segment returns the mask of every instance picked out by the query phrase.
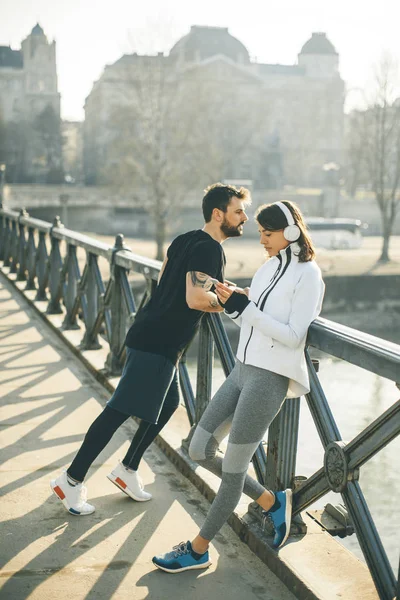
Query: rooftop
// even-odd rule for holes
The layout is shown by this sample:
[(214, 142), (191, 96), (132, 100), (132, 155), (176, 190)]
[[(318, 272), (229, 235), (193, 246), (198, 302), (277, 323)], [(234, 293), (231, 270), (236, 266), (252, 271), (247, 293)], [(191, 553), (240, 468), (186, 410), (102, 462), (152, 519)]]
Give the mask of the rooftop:
[(246, 63), (250, 63), (250, 58), (247, 48), (236, 38), (230, 34), (228, 28), (222, 27), (196, 26), (192, 26), (189, 33), (178, 41), (173, 47), (170, 52), (171, 57), (177, 56), (183, 53), (185, 60), (190, 61), (198, 59), (203, 60), (219, 54), (224, 55), (236, 62)]
[(301, 50), (300, 54), (332, 54), (337, 55), (337, 51), (333, 45), (326, 36), (326, 33), (320, 32), (314, 32), (311, 37), (303, 46)]
[(9, 67), (19, 69), (23, 69), (23, 57), (21, 52), (16, 50), (12, 50), (10, 46), (0, 46), (0, 67)]
[(44, 31), (41, 26), (37, 23), (32, 30), (31, 35), (44, 35)]

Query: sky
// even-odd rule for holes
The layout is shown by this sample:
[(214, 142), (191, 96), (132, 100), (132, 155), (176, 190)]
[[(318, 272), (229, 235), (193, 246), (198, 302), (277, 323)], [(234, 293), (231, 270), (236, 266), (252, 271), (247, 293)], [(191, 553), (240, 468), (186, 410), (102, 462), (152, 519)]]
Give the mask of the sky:
[(174, 42), (187, 33), (192, 25), (204, 25), (225, 27), (246, 46), (252, 58), (260, 62), (288, 64), (295, 64), (302, 46), (314, 32), (325, 32), (340, 56), (340, 72), (347, 86), (347, 109), (357, 104), (360, 91), (368, 87), (373, 67), (385, 51), (400, 60), (400, 4), (399, 0), (297, 0), (280, 0), (274, 3), (267, 0), (247, 0), (243, 2), (231, 0), (141, 0), (34, 0), (1, 0), (0, 45), (10, 45), (14, 49), (19, 49), (21, 43), (38, 21), (50, 41), (57, 40), (57, 66), (62, 118), (72, 120), (84, 120), (84, 100), (106, 65), (115, 62), (122, 54), (135, 52), (144, 53), (163, 51), (168, 53)]

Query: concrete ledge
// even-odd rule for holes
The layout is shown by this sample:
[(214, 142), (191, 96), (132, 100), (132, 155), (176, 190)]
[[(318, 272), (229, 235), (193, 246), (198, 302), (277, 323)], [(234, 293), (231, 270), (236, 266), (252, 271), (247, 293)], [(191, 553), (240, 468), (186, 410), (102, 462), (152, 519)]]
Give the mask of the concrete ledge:
[[(238, 507), (228, 520), (229, 524), (241, 539), (285, 584), (300, 600), (378, 600), (378, 595), (367, 567), (319, 526), (306, 514), (302, 515), (307, 524), (308, 530), (306, 535), (291, 537), (289, 542), (278, 552), (271, 548), (271, 538), (264, 534), (257, 521), (247, 510), (249, 499), (243, 495)], [(68, 331), (61, 331), (63, 315), (49, 315), (45, 313), (47, 302), (34, 302), (36, 291), (24, 291), (25, 282), (16, 282), (16, 275), (9, 275), (7, 268), (0, 269), (3, 276), (36, 313), (69, 348), (95, 378), (110, 392), (114, 391), (118, 378), (108, 379), (102, 370), (107, 352), (106, 346), (101, 350), (81, 352), (77, 347), (82, 337), (82, 330)], [(210, 502), (214, 499), (219, 485), (219, 479), (193, 463), (181, 447), (182, 438), (190, 430), (185, 408), (181, 406), (170, 422), (155, 441), (171, 461), (201, 492)]]

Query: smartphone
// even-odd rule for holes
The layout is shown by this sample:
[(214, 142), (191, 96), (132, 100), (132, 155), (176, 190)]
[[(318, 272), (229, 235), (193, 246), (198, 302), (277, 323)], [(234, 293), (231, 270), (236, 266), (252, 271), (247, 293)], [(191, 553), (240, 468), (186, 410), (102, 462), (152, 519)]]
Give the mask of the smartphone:
[[(231, 282), (227, 280), (225, 280), (224, 285), (228, 284), (229, 287), (237, 287), (236, 284)], [(213, 284), (220, 283), (222, 282), (218, 282), (220, 281), (214, 278), (210, 277), (208, 278)]]

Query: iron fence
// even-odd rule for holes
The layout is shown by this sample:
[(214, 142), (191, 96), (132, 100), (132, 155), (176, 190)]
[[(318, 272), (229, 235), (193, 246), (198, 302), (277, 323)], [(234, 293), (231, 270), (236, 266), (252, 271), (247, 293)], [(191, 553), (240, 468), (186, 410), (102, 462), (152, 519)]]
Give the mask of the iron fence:
[[(349, 442), (344, 442), (318, 378), (316, 364), (310, 357), (308, 348), (313, 347), (393, 381), (399, 386), (400, 376), (400, 346), (323, 319), (317, 319), (310, 327), (305, 353), (310, 377), (311, 389), (306, 400), (324, 450), (324, 461), (319, 470), (297, 485), (296, 462), (300, 407), (300, 398), (287, 400), (268, 430), (267, 455), (261, 443), (252, 460), (258, 480), (269, 489), (294, 488), (294, 513), (298, 515), (331, 490), (341, 494), (380, 598), (390, 600), (400, 591), (359, 482), (359, 469), (400, 433), (400, 400), (396, 402)], [(97, 349), (101, 347), (100, 334), (109, 347), (105, 368), (109, 375), (121, 374), (125, 354), (124, 342), (127, 329), (138, 311), (149, 299), (156, 285), (161, 262), (134, 254), (125, 247), (122, 234), (117, 236), (113, 247), (64, 227), (57, 216), (52, 223), (32, 218), (23, 209), (19, 213), (0, 206), (0, 260), (17, 281), (26, 282), (25, 290), (36, 290), (36, 301), (46, 301), (48, 314), (64, 314), (62, 329), (83, 329), (81, 349)], [(197, 372), (197, 394), (194, 394), (184, 355), (179, 364), (180, 385), (190, 425), (196, 424), (210, 399), (214, 345), (219, 356), (226, 377), (233, 368), (235, 359), (220, 316), (214, 313), (205, 315), (200, 327)], [(128, 278), (129, 272), (140, 273), (145, 282), (145, 290), (138, 303)], [(109, 276), (106, 284), (98, 264), (101, 257), (109, 263)], [(77, 253), (78, 247), (86, 252), (85, 264), (81, 274)], [(295, 518), (294, 529), (304, 530), (304, 524)]]

